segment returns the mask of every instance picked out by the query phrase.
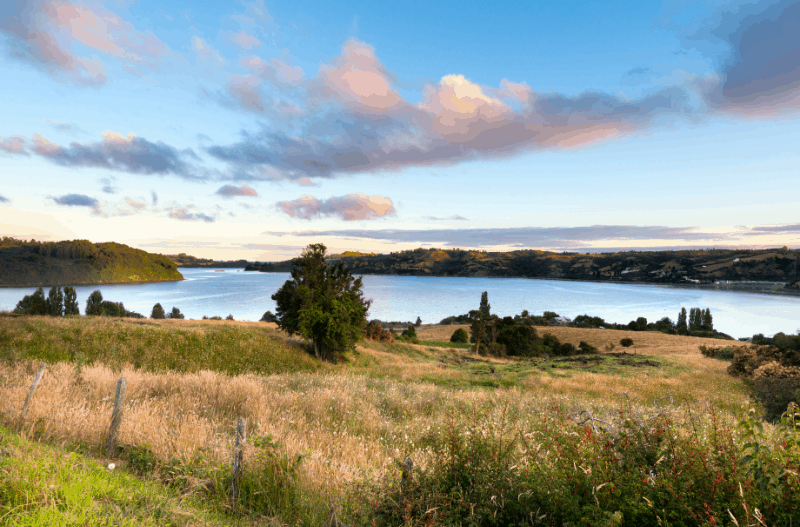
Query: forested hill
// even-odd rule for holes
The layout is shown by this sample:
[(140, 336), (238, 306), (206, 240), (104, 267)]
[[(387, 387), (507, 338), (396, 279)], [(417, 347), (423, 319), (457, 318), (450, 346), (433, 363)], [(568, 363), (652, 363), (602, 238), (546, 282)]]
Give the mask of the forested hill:
[[(422, 276), (464, 276), (550, 278), (602, 281), (662, 283), (712, 283), (719, 280), (784, 282), (790, 287), (800, 289), (798, 270), (799, 250), (778, 249), (762, 250), (723, 250), (719, 249), (672, 251), (635, 251), (593, 254), (565, 253), (531, 250), (503, 252), (427, 249), (416, 249), (388, 254), (368, 254), (348, 253), (331, 256), (330, 260), (343, 260), (355, 274), (376, 274)], [(287, 272), (291, 270), (292, 260), (283, 262), (251, 264), (245, 269), (268, 272)]]
[(183, 253), (176, 255), (164, 255), (172, 261), (176, 263), (178, 267), (197, 268), (244, 268), (250, 263), (246, 260), (226, 261), (217, 261), (210, 259), (199, 258)]
[(4, 236), (0, 241), (0, 286), (29, 286), (84, 285), (110, 283), (125, 283), (182, 280), (183, 276), (178, 272), (176, 264), (164, 256), (153, 254), (118, 243), (94, 243), (84, 240), (53, 242), (22, 241)]

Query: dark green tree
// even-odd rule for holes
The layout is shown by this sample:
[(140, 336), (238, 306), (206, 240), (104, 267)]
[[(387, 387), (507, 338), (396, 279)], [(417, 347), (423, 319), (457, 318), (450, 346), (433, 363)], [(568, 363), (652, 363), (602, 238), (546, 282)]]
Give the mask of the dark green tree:
[(620, 340), (620, 345), (622, 345), (624, 347), (629, 347), (633, 345), (634, 343), (632, 339), (628, 338), (624, 338)]
[(481, 295), (479, 310), (483, 315), (486, 320), (491, 316), (490, 309), (490, 305), (488, 301), (488, 292), (484, 291)]
[(43, 288), (39, 287), (33, 294), (24, 296), (22, 300), (19, 301), (14, 310), (14, 313), (29, 315), (47, 315), (48, 313), (47, 301), (46, 301)]
[(127, 313), (122, 302), (119, 303), (110, 301), (102, 301), (100, 305), (101, 311), (101, 315), (109, 317), (125, 317)]
[(270, 322), (274, 323), (278, 321), (276, 317), (272, 312), (268, 310), (264, 314), (260, 320), (261, 321), (266, 322)]
[(64, 315), (64, 295), (61, 287), (51, 287), (48, 296), (46, 303), (47, 307), (48, 315), (56, 317), (60, 317)]
[(693, 332), (699, 330), (701, 325), (701, 317), (698, 308), (691, 308), (689, 312), (689, 317), (688, 326), (689, 332)]
[(713, 331), (713, 320), (709, 307), (703, 313), (703, 320), (702, 325), (705, 330), (709, 331)]
[(336, 361), (344, 351), (354, 348), (356, 342), (362, 339), (367, 322), (366, 318), (371, 301), (364, 299), (362, 278), (355, 278), (341, 260), (331, 265), (325, 260), (326, 247), (322, 244), (311, 244), (304, 251), (301, 257), (295, 260), (290, 279), (271, 297), (277, 304), (276, 314), (279, 327), (291, 335), (296, 333), (312, 342), (315, 355), (320, 359)]
[(401, 338), (413, 343), (419, 342), (414, 325), (409, 324), (406, 330), (401, 333)]
[(519, 324), (505, 324), (499, 332), (496, 342), (503, 345), (507, 354), (513, 356), (534, 356), (540, 353), (539, 339), (536, 330), (531, 326)]
[(79, 308), (77, 300), (77, 295), (75, 289), (71, 286), (65, 286), (63, 290), (64, 298), (64, 316), (79, 315)]
[(180, 311), (178, 307), (173, 307), (171, 311), (167, 316), (167, 318), (174, 319), (184, 319), (185, 317)]
[(676, 329), (679, 335), (685, 335), (688, 331), (687, 319), (687, 315), (686, 308), (682, 307), (677, 320), (676, 325)]
[(103, 296), (99, 290), (93, 291), (87, 299), (85, 313), (87, 316), (92, 315), (98, 316), (102, 316), (104, 313), (102, 303), (103, 305)]
[(648, 323), (646, 318), (644, 317), (638, 317), (635, 322), (634, 329), (637, 331), (644, 331), (647, 329), (647, 325)]
[(414, 325), (417, 327), (421, 326), (422, 322), (420, 317), (418, 316), (416, 320)]
[(481, 310), (473, 310), (469, 312), (470, 322), (471, 341), (475, 343), (475, 352), (479, 353), (481, 344), (483, 344), (487, 336), (488, 324), (486, 318)]
[(156, 303), (153, 307), (151, 313), (150, 318), (155, 319), (165, 319), (166, 315), (164, 310), (160, 303)]
[(456, 329), (451, 337), (450, 341), (454, 343), (465, 343), (469, 342), (469, 335), (466, 330), (462, 328)]

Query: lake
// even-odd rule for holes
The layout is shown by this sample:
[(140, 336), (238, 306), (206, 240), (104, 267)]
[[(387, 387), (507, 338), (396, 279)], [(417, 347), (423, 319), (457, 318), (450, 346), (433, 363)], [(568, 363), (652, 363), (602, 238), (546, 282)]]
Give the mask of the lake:
[[(737, 338), (760, 333), (770, 336), (776, 332), (795, 333), (800, 329), (800, 297), (682, 288), (648, 284), (618, 284), (530, 279), (374, 276), (364, 276), (365, 297), (373, 300), (368, 317), (389, 321), (415, 321), (418, 315), (424, 323), (436, 323), (448, 316), (462, 314), (478, 308), (481, 292), (488, 291), (492, 312), (501, 316), (519, 314), (523, 309), (537, 315), (547, 310), (572, 318), (581, 314), (599, 316), (610, 322), (626, 323), (640, 316), (651, 322), (669, 316), (674, 322), (681, 307), (711, 308), (715, 329)], [(148, 316), (157, 301), (169, 312), (174, 305), (188, 318), (199, 319), (204, 315), (225, 317), (230, 314), (237, 320), (259, 320), (266, 310), (276, 311), (270, 296), (289, 278), (289, 273), (264, 273), (230, 269), (220, 272), (210, 269), (181, 268), (185, 281), (140, 284), (76, 286), (82, 313), (88, 296), (93, 290), (100, 290), (105, 300), (123, 302), (126, 308)], [(36, 288), (0, 288), (0, 310), (12, 310), (22, 297), (32, 293)]]

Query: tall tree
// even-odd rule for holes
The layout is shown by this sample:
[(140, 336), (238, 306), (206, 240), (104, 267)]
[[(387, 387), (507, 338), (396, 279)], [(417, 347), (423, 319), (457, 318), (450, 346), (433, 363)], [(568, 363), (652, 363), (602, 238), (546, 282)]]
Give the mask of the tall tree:
[(153, 307), (151, 313), (150, 318), (155, 319), (165, 319), (166, 315), (164, 310), (160, 303), (156, 303)]
[(708, 331), (713, 331), (713, 320), (709, 307), (703, 312), (703, 322), (702, 324), (704, 329)]
[(490, 315), (490, 305), (488, 301), (488, 292), (484, 291), (481, 295), (479, 310), (483, 314), (484, 318), (488, 318)]
[(92, 315), (101, 316), (104, 314), (103, 305), (103, 296), (99, 290), (93, 291), (87, 299), (85, 313), (87, 316)]
[(64, 295), (61, 288), (57, 286), (55, 287), (51, 287), (48, 296), (46, 303), (47, 307), (48, 315), (56, 317), (60, 317), (64, 315)]
[(471, 339), (475, 344), (475, 351), (478, 355), (481, 344), (483, 344), (487, 334), (487, 321), (482, 311), (480, 310), (472, 310), (469, 312), (470, 326)]
[(79, 315), (79, 308), (77, 300), (77, 295), (75, 289), (71, 286), (65, 286), (63, 290), (64, 298), (64, 316), (75, 315)]
[(367, 322), (366, 316), (372, 301), (364, 299), (362, 278), (355, 278), (341, 260), (331, 265), (325, 259), (326, 247), (322, 244), (311, 244), (304, 251), (301, 257), (295, 260), (291, 276), (271, 298), (277, 303), (276, 315), (279, 327), (291, 335), (296, 333), (311, 341), (316, 356), (321, 359), (336, 361), (343, 351), (354, 348), (356, 342), (362, 338)]
[(687, 313), (685, 307), (682, 307), (677, 319), (676, 328), (677, 332), (682, 335), (688, 333), (687, 317)]

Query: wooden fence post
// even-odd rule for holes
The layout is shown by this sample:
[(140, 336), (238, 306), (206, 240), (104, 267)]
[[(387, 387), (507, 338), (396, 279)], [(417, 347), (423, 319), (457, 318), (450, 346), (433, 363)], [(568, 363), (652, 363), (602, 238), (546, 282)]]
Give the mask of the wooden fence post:
[(45, 363), (41, 363), (36, 374), (33, 382), (30, 387), (20, 414), (19, 421), (21, 426), (28, 411), (30, 405), (33, 399), (34, 394), (42, 375), (45, 368)]
[(235, 501), (238, 497), (239, 491), (239, 486), (243, 463), (243, 446), (246, 439), (245, 436), (245, 426), (246, 422), (244, 418), (239, 418), (237, 425), (234, 454), (233, 458), (232, 477), (231, 488), (230, 492), (231, 496), (231, 500)]
[(123, 418), (124, 404), (127, 388), (127, 380), (122, 376), (117, 383), (116, 391), (108, 438), (106, 454), (106, 458), (113, 458), (116, 451), (120, 425)]
[(405, 491), (407, 487), (411, 482), (412, 475), (413, 469), (413, 462), (409, 456), (404, 463), (402, 469), (401, 490)]

